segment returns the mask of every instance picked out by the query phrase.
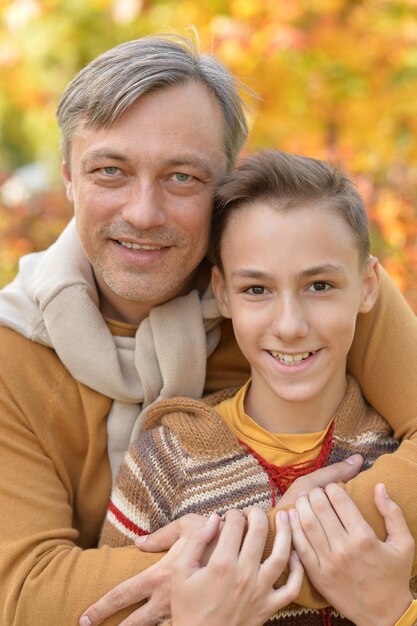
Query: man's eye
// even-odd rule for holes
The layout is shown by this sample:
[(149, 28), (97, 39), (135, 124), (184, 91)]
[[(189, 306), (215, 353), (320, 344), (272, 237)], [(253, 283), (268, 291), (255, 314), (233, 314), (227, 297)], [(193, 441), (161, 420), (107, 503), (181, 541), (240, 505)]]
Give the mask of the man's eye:
[(187, 182), (191, 180), (192, 180), (193, 177), (188, 174), (176, 172), (173, 176), (173, 178), (178, 182)]
[(316, 281), (310, 286), (309, 290), (313, 292), (322, 292), (327, 291), (331, 288), (330, 284), (324, 281)]
[(266, 289), (264, 287), (260, 286), (253, 286), (244, 290), (244, 292), (249, 294), (252, 295), (263, 295), (266, 293)]
[(101, 169), (106, 175), (110, 175), (111, 176), (115, 175), (120, 172), (119, 168), (118, 168), (114, 166), (108, 166)]

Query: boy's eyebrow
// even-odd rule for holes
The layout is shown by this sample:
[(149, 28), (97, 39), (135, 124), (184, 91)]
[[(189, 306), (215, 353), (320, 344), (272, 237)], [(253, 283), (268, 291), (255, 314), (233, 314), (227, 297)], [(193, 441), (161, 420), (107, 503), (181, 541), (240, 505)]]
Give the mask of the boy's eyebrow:
[[(313, 276), (318, 274), (333, 273), (338, 272), (345, 273), (346, 271), (343, 265), (327, 263), (326, 264), (314, 266), (300, 272), (298, 276), (305, 277)], [(236, 278), (265, 279), (271, 277), (268, 273), (260, 270), (243, 268), (234, 271), (230, 274), (232, 278)]]
[(333, 273), (338, 272), (345, 273), (346, 271), (343, 265), (336, 264), (332, 264), (328, 263), (330, 264), (317, 265), (302, 271), (300, 274), (302, 276), (306, 276), (306, 277), (324, 273)]
[(260, 279), (264, 279), (270, 276), (268, 273), (253, 269), (240, 269), (232, 272), (230, 277), (237, 278), (243, 278)]

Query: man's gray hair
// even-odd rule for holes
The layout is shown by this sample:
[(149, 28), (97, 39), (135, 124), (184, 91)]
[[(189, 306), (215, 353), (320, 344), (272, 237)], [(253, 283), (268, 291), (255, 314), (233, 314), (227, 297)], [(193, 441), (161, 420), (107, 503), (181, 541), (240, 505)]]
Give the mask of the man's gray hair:
[(143, 95), (150, 92), (193, 81), (203, 84), (217, 99), (222, 108), (225, 122), (224, 141), (224, 149), (230, 169), (246, 139), (248, 130), (245, 115), (245, 106), (238, 90), (239, 82), (217, 58), (209, 54), (200, 54), (194, 41), (178, 36), (165, 35), (163, 36), (148, 36), (121, 44), (105, 52), (92, 61), (77, 74), (67, 87), (62, 97), (57, 110), (57, 117), (62, 136), (61, 145), (64, 158), (68, 165), (72, 139), (77, 126), (81, 120), (86, 127), (109, 127), (130, 107)]

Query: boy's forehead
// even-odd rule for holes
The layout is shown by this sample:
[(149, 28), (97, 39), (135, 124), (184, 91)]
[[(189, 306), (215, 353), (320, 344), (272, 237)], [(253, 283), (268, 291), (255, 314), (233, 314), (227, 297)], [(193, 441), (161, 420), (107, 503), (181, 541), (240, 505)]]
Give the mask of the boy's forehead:
[(232, 261), (232, 246), (236, 261), (246, 258), (248, 262), (272, 266), (274, 262), (288, 271), (298, 267), (300, 272), (308, 272), (320, 267), (335, 270), (354, 259), (356, 269), (359, 264), (359, 252), (356, 239), (349, 225), (341, 215), (325, 204), (313, 203), (300, 204), (289, 207), (270, 200), (257, 200), (246, 204), (236, 211), (225, 232), (225, 242), (222, 253)]

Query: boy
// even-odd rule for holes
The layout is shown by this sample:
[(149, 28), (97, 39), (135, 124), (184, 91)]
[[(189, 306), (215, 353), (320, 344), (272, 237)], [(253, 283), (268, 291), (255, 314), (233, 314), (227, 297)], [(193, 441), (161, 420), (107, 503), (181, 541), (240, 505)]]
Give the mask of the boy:
[[(377, 297), (379, 277), (377, 260), (369, 255), (369, 239), (366, 212), (360, 197), (347, 177), (320, 161), (268, 151), (246, 160), (220, 187), (213, 222), (213, 245), (216, 265), (212, 277), (214, 293), (223, 317), (231, 318), (238, 345), (251, 366), (251, 380), (232, 397), (219, 403), (214, 410), (203, 403), (182, 398), (160, 402), (149, 412), (145, 432), (129, 450), (114, 490), (101, 540), (111, 545), (125, 545), (190, 512), (208, 515), (215, 512), (223, 516), (228, 509), (254, 505), (267, 509), (275, 505), (295, 478), (359, 452), (364, 458), (365, 470), (382, 454), (394, 451), (398, 446), (387, 423), (366, 404), (354, 379), (346, 377), (346, 359), (353, 337), (358, 313), (370, 311)], [(277, 613), (269, 623), (318, 624), (330, 619), (330, 612), (302, 609), (291, 603), (284, 613)], [(412, 600), (408, 586), (388, 606), (397, 621)], [(333, 611), (333, 624), (351, 623)]]

